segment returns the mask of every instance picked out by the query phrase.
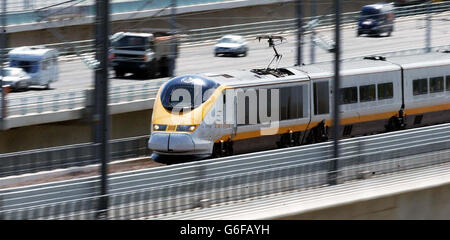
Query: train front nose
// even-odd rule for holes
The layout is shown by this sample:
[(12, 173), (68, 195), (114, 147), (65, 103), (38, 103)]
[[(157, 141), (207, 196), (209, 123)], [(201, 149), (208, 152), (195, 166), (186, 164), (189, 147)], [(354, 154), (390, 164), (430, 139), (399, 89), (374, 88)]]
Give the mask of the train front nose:
[(190, 134), (184, 133), (152, 133), (149, 140), (148, 144), (148, 148), (154, 151), (161, 152), (172, 152), (176, 153), (191, 152), (195, 151), (195, 145), (192, 138)]

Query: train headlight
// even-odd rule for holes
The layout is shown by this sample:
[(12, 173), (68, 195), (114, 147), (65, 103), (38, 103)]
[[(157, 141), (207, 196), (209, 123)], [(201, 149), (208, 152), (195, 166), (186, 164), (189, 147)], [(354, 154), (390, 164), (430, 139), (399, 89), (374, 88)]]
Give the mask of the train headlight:
[(194, 125), (178, 125), (176, 129), (176, 131), (189, 132), (193, 132), (196, 128), (198, 126)]
[(165, 131), (167, 127), (167, 125), (154, 124), (153, 127), (153, 131)]

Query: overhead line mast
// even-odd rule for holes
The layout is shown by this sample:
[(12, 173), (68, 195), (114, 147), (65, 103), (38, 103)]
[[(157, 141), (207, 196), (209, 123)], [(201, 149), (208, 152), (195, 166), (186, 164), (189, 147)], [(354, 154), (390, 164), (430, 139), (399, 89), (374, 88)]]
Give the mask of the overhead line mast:
[(108, 105), (108, 79), (109, 81), (108, 70), (109, 32), (109, 0), (96, 0), (96, 15), (95, 34), (96, 58), (99, 62), (99, 66), (95, 70), (95, 111), (94, 116), (95, 136), (94, 143), (95, 141), (96, 157), (101, 161), (100, 170), (100, 196), (98, 206), (97, 219), (107, 219), (108, 199), (108, 189), (107, 168), (110, 157), (109, 148), (109, 129), (110, 127)]
[(5, 61), (7, 40), (6, 32), (6, 28), (7, 22), (6, 23), (7, 0), (2, 0), (1, 8), (2, 6), (1, 14), (0, 47), (0, 72), (1, 76), (0, 83), (0, 116), (0, 128), (3, 128), (2, 123), (3, 125), (3, 118), (5, 118), (6, 109), (5, 98), (5, 92), (3, 88), (3, 67)]
[(337, 184), (338, 176), (338, 170), (339, 148), (339, 143), (340, 121), (339, 105), (340, 89), (340, 27), (340, 0), (334, 0), (335, 10), (335, 39), (334, 52), (335, 56), (334, 63), (334, 77), (333, 92), (334, 94), (333, 99), (333, 103), (334, 108), (333, 113), (333, 128), (334, 150), (333, 159), (331, 160), (330, 165), (328, 180), (329, 184), (333, 185)]
[(304, 34), (302, 19), (302, 11), (303, 9), (302, 0), (297, 0), (297, 45), (297, 58), (296, 65), (301, 66), (303, 63), (302, 55), (303, 41), (303, 32)]

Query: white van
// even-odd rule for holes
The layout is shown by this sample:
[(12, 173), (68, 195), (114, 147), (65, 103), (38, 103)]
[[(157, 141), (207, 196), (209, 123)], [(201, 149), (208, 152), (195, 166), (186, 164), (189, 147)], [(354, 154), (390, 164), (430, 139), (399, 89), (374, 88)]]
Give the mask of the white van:
[(9, 52), (8, 56), (9, 58), (9, 66), (22, 68), (31, 78), (31, 85), (45, 86), (46, 90), (50, 88), (50, 83), (58, 81), (58, 51), (55, 49), (47, 48), (38, 46), (34, 47), (24, 46), (26, 47), (21, 47), (15, 48)]

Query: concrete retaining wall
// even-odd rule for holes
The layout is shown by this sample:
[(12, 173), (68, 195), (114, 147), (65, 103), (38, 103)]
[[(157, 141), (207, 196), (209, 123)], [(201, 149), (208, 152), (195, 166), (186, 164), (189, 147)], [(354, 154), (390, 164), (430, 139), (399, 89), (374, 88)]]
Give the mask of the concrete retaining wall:
[(352, 203), (314, 211), (305, 212), (300, 214), (282, 217), (277, 220), (296, 220), (315, 219), (334, 220), (338, 219), (359, 220), (401, 220), (424, 219), (450, 219), (450, 183), (440, 186), (403, 193), (393, 195), (385, 197), (377, 198), (365, 201), (359, 201)]
[[(81, 120), (75, 120), (36, 125), (14, 128), (0, 132), (0, 153), (4, 153), (28, 150), (34, 149), (51, 147), (88, 142), (92, 141), (92, 131), (90, 121)], [(115, 139), (138, 136), (147, 135), (150, 133), (150, 129), (152, 110), (144, 110), (140, 111), (130, 112), (125, 113), (115, 114), (111, 116), (111, 139)]]

